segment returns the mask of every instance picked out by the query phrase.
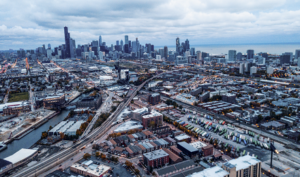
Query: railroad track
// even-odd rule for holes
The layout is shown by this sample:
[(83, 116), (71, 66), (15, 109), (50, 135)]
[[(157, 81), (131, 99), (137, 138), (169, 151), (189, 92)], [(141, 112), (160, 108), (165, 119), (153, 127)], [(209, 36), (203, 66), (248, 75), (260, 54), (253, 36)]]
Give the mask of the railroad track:
[(36, 176), (45, 172), (51, 169), (59, 164), (75, 155), (79, 150), (96, 139), (100, 138), (101, 137), (111, 128), (112, 124), (117, 118), (125, 107), (127, 107), (133, 98), (136, 94), (144, 85), (146, 83), (157, 77), (162, 74), (159, 74), (147, 80), (138, 87), (131, 95), (127, 100), (125, 103), (120, 103), (120, 104), (115, 112), (111, 114), (107, 120), (99, 127), (94, 130), (89, 134), (81, 140), (72, 146), (58, 153), (51, 156), (47, 159), (45, 159), (34, 165), (23, 170), (16, 174), (10, 176), (19, 177), (27, 177)]

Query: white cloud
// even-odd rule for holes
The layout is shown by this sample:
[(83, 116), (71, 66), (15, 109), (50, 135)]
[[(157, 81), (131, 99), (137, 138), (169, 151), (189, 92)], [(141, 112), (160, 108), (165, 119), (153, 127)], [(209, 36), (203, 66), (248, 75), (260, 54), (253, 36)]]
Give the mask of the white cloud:
[[(158, 45), (173, 44), (177, 36), (184, 38), (188, 38), (194, 42), (215, 39), (245, 38), (248, 36), (299, 35), (299, 30), (300, 24), (299, 20), (300, 10), (294, 8), (300, 5), (298, 1), (274, 0), (191, 0), (187, 1), (177, 0), (168, 0), (164, 1), (158, 0), (151, 1), (131, 0), (124, 1), (120, 0), (101, 1), (95, 0), (59, 0), (45, 1), (33, 0), (29, 1), (21, 0), (12, 1), (4, 0), (0, 0), (0, 40), (6, 40), (18, 47), (26, 45), (29, 47), (39, 46), (45, 43), (50, 43), (54, 46), (64, 42), (63, 26), (68, 26), (72, 38), (76, 39), (76, 44), (82, 44), (90, 42), (97, 39), (98, 35), (102, 35), (104, 40), (109, 44), (121, 39), (127, 34), (132, 38), (138, 37), (143, 42), (150, 42)], [(6, 46), (0, 44), (0, 49), (5, 49)], [(24, 42), (18, 46), (16, 42)]]

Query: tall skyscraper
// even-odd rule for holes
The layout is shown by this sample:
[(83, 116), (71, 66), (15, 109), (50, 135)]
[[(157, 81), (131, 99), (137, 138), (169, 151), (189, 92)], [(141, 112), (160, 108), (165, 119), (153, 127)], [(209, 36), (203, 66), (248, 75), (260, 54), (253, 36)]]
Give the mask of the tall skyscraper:
[(116, 43), (116, 45), (119, 45), (119, 40), (117, 40)]
[(71, 38), (70, 39), (70, 58), (75, 58), (75, 51), (76, 47), (75, 40)]
[[(190, 48), (189, 40), (187, 39), (186, 38), (185, 45), (185, 50), (189, 50)], [(184, 50), (184, 52), (185, 52), (185, 51)]]
[(99, 39), (99, 47), (102, 46), (102, 38), (100, 34)]
[(254, 50), (250, 49), (248, 50), (247, 51), (247, 59), (252, 59), (254, 56)]
[(190, 51), (190, 55), (195, 55), (195, 48), (191, 48)]
[(128, 45), (130, 49), (132, 47), (132, 43), (131, 40), (128, 40)]
[(164, 46), (164, 56), (167, 61), (168, 58), (168, 47), (166, 46)]
[(228, 55), (228, 61), (236, 61), (236, 50), (229, 50)]
[(120, 41), (121, 49), (123, 52), (123, 40)]
[(48, 49), (51, 49), (51, 44), (48, 44)]
[(128, 44), (128, 35), (125, 35), (125, 44)]
[[(300, 55), (300, 49), (297, 49), (295, 52), (295, 59), (299, 59)], [(299, 65), (298, 64), (298, 66), (299, 66)]]
[(176, 39), (176, 52), (179, 53), (180, 53), (180, 40), (178, 36)]
[(237, 60), (242, 60), (242, 54), (243, 53), (239, 52), (237, 54)]
[(65, 26), (64, 28), (65, 42), (65, 48), (66, 46), (65, 51), (65, 58), (70, 58), (71, 57), (70, 54), (70, 35), (68, 31), (68, 27)]

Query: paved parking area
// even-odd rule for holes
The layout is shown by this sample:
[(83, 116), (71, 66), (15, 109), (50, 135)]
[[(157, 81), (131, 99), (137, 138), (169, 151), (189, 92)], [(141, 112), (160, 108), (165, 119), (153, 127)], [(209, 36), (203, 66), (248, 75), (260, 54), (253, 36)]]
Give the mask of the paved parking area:
[[(270, 153), (270, 151), (260, 147), (261, 146), (256, 146), (253, 144), (248, 144), (246, 147), (243, 142), (239, 143), (233, 141), (231, 137), (229, 139), (225, 139), (223, 134), (221, 137), (218, 133), (214, 133), (213, 131), (209, 131), (203, 127), (198, 124), (197, 124), (187, 120), (189, 116), (195, 117), (195, 115), (187, 114), (180, 119), (191, 125), (200, 129), (210, 134), (210, 138), (216, 138), (221, 141), (236, 148), (239, 147), (241, 153), (245, 149), (247, 154), (248, 151), (250, 156), (251, 155), (253, 154), (258, 156), (262, 161), (269, 159)], [(199, 118), (200, 120), (204, 120), (204, 122), (212, 122), (220, 127), (225, 128), (227, 129), (227, 133), (230, 132), (229, 135), (232, 132), (236, 133), (234, 134), (239, 134), (244, 136), (248, 139), (252, 138), (256, 140), (258, 140), (256, 138), (248, 135), (244, 134), (242, 129), (239, 129), (235, 128), (235, 130), (230, 130), (227, 125), (222, 125), (217, 122), (219, 121), (213, 121), (196, 115), (196, 118)], [(275, 147), (280, 150), (283, 149), (283, 145), (275, 142)], [(267, 139), (264, 139), (261, 137), (259, 142), (267, 142)]]

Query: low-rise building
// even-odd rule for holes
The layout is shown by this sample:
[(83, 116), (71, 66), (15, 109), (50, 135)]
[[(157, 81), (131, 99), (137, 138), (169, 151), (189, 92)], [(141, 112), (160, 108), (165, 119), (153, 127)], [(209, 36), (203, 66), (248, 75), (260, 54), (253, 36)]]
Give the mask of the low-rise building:
[(158, 126), (162, 124), (163, 116), (162, 114), (154, 110), (150, 110), (152, 111), (148, 114), (142, 116), (142, 123), (145, 128), (152, 127), (153, 127), (153, 128)]
[(143, 154), (143, 157), (144, 163), (147, 167), (149, 170), (152, 166), (152, 168), (162, 167), (168, 164), (169, 164), (169, 154), (164, 151), (165, 150), (159, 149), (161, 150), (158, 150), (150, 152)]
[(269, 121), (271, 122), (266, 122), (261, 124), (261, 128), (265, 130), (272, 130), (270, 129), (275, 130), (280, 130), (285, 129), (285, 124), (275, 121)]
[(111, 171), (111, 167), (104, 165), (103, 164), (99, 165), (94, 164), (92, 160), (88, 161), (86, 161), (81, 164), (77, 163), (73, 164), (70, 168), (71, 171), (79, 174), (84, 176), (97, 177), (102, 176), (108, 172), (110, 169)]

